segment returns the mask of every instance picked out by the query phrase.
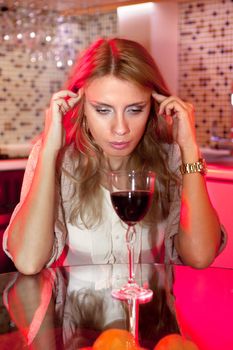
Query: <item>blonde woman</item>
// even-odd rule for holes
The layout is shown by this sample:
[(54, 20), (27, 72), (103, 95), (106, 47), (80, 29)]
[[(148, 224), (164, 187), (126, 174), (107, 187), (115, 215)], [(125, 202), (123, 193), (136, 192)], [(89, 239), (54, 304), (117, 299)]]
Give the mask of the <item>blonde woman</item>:
[(151, 56), (140, 44), (126, 39), (116, 38), (112, 39), (99, 39), (90, 46), (79, 59), (66, 88), (52, 95), (50, 107), (46, 114), (45, 129), (41, 138), (35, 145), (29, 158), (23, 184), (20, 202), (13, 213), (11, 221), (4, 235), (4, 250), (12, 258), (17, 269), (25, 274), (35, 274), (46, 266), (56, 265), (127, 263), (127, 249), (124, 239), (125, 226), (113, 211), (106, 183), (106, 175), (110, 170), (127, 169), (138, 169), (151, 170), (156, 173), (156, 186), (152, 207), (143, 221), (137, 228), (138, 235), (135, 244), (135, 262), (168, 262), (183, 263), (198, 268), (204, 268), (212, 263), (216, 255), (223, 248), (225, 237), (216, 213), (209, 200), (204, 177), (205, 164), (200, 154), (195, 135), (194, 112), (192, 105), (174, 96), (170, 96)]

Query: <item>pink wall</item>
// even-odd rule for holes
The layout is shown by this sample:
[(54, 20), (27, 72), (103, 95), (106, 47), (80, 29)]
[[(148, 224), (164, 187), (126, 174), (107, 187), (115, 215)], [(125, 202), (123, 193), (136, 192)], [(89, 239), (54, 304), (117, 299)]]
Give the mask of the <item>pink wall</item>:
[(118, 23), (118, 35), (130, 39), (138, 41), (148, 49), (154, 58), (170, 90), (173, 94), (177, 94), (178, 86), (178, 6), (176, 2), (170, 1), (158, 3), (148, 3), (119, 7), (117, 11)]
[(152, 33), (151, 38), (151, 52), (154, 57), (159, 68), (167, 84), (170, 89), (171, 93), (178, 94), (178, 49), (178, 6), (176, 2), (172, 1), (167, 1), (155, 4), (154, 5), (154, 10), (153, 14), (151, 18), (151, 29)]

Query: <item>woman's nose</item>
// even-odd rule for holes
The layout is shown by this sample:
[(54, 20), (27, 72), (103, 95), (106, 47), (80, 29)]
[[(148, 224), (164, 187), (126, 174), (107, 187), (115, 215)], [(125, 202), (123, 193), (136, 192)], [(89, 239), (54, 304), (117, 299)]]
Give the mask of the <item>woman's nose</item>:
[(113, 124), (112, 129), (113, 133), (114, 133), (121, 136), (127, 134), (129, 131), (129, 127), (127, 122), (124, 116), (117, 116), (114, 121)]

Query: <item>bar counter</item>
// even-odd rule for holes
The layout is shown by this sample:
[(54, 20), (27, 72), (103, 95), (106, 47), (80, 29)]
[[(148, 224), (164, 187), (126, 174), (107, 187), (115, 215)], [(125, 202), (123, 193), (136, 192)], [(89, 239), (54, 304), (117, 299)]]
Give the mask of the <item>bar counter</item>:
[(17, 272), (13, 272), (0, 275), (0, 349), (78, 349), (91, 348), (103, 331), (109, 329), (118, 329), (127, 330), (132, 334), (143, 349), (155, 349), (156, 345), (163, 337), (173, 334), (180, 334), (188, 341), (192, 341), (199, 350), (220, 350), (233, 348), (233, 328), (232, 324), (233, 306), (233, 269), (211, 267), (203, 270), (197, 270), (184, 266), (150, 264), (136, 265), (136, 274), (137, 282), (141, 285), (148, 285), (153, 291), (153, 298), (149, 303), (139, 304), (134, 300), (124, 301), (118, 301), (111, 296), (111, 290), (122, 285), (127, 279), (127, 265), (101, 265), (62, 267), (54, 269), (45, 269), (40, 273), (34, 276), (26, 276)]
[(227, 232), (228, 238), (227, 246), (224, 250), (216, 259), (213, 265), (216, 266), (233, 268), (233, 227), (232, 223), (233, 203), (233, 165), (228, 164), (228, 165), (210, 163), (208, 166), (208, 171), (206, 176), (206, 180), (208, 191), (211, 201), (217, 212), (219, 216), (221, 222), (224, 226)]

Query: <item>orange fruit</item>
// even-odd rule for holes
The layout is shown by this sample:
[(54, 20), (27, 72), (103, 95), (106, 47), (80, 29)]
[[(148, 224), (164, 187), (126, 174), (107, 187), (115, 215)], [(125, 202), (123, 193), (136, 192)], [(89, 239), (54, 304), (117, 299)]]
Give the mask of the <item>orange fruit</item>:
[(93, 345), (93, 350), (140, 350), (140, 349), (137, 345), (135, 340), (133, 336), (129, 331), (121, 329), (110, 329), (103, 331), (96, 340)]
[(154, 348), (154, 350), (199, 350), (196, 344), (195, 344), (191, 341), (185, 338), (178, 334), (169, 334), (161, 339)]

